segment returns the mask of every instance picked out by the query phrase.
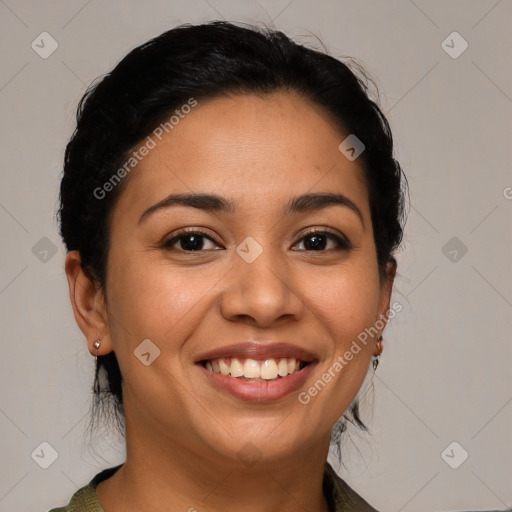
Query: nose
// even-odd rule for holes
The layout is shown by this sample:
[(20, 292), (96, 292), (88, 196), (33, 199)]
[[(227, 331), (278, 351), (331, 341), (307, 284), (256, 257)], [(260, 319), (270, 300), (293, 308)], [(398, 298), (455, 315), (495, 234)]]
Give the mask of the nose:
[(225, 287), (221, 295), (220, 307), (223, 317), (231, 321), (238, 321), (243, 320), (259, 327), (268, 327), (276, 323), (293, 320), (299, 320), (304, 314), (305, 306), (292, 273), (285, 262), (268, 251), (264, 251), (255, 261), (248, 263), (238, 256), (234, 256), (233, 268), (225, 281)]

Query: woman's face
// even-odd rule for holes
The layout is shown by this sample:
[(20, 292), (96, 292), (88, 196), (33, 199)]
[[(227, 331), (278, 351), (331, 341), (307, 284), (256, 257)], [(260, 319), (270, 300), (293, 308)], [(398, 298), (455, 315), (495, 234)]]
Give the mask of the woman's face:
[[(377, 345), (371, 337), (366, 344), (357, 341), (359, 335), (388, 311), (393, 272), (380, 282), (367, 191), (358, 159), (351, 161), (337, 148), (347, 135), (340, 132), (319, 108), (290, 93), (276, 93), (263, 98), (247, 95), (200, 102), (167, 133), (148, 153), (133, 170), (112, 215), (106, 289), (108, 326), (102, 336), (115, 352), (121, 368), (128, 435), (147, 448), (164, 443), (207, 457), (222, 457), (236, 461), (244, 454), (269, 461), (292, 454), (309, 453), (315, 446), (327, 449), (332, 426), (353, 400), (364, 379)], [(264, 378), (247, 382), (226, 372), (263, 372)], [(171, 196), (204, 194), (204, 199), (164, 202)], [(293, 357), (310, 363), (294, 375), (276, 376), (295, 370)], [(356, 340), (359, 350), (349, 362), (344, 355)], [(319, 195), (340, 195), (348, 200), (324, 201)]]

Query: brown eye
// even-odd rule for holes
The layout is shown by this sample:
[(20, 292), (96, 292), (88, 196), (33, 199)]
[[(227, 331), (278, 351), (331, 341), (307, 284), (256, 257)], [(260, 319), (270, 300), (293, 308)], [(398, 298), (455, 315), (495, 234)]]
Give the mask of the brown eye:
[(322, 252), (326, 250), (330, 240), (334, 242), (335, 246), (327, 249), (330, 250), (350, 249), (350, 244), (345, 240), (340, 237), (329, 232), (321, 231), (312, 231), (301, 238), (304, 242), (304, 250)]
[[(205, 250), (210, 250), (216, 246), (216, 243), (208, 236), (204, 233), (199, 231), (186, 231), (180, 233), (164, 243), (163, 247), (169, 250), (180, 250), (186, 252), (199, 252)], [(213, 247), (208, 247), (208, 243), (212, 243)]]

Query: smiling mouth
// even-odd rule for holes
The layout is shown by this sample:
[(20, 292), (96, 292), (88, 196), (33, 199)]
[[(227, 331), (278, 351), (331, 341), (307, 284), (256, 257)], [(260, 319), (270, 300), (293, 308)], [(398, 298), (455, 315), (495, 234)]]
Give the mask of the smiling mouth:
[(260, 382), (277, 380), (299, 372), (311, 363), (294, 358), (268, 358), (259, 360), (250, 358), (245, 358), (247, 359), (226, 357), (227, 358), (217, 358), (199, 362), (203, 367), (212, 372), (235, 378), (244, 381)]

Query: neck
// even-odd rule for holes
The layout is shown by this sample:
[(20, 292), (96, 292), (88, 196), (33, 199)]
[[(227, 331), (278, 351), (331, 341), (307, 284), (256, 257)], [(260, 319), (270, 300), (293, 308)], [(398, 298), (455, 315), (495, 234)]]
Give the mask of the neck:
[(130, 430), (127, 423), (127, 462), (110, 478), (100, 483), (97, 488), (97, 495), (105, 512), (152, 510), (161, 510), (164, 503), (166, 511), (200, 511), (219, 512), (235, 508), (240, 512), (290, 512), (298, 510), (325, 512), (329, 511), (323, 492), (323, 475), (329, 447), (329, 437), (317, 449), (310, 446), (299, 449), (291, 456), (269, 460), (262, 455), (260, 459), (251, 465), (247, 465), (238, 460), (224, 458), (206, 449), (192, 450), (167, 438), (137, 434), (137, 430)]

